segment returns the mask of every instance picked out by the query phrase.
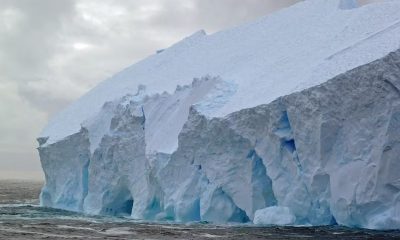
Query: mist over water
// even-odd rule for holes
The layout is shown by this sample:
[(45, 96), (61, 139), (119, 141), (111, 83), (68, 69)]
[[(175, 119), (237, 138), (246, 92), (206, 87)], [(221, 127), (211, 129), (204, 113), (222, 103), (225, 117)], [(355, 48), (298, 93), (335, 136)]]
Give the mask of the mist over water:
[(180, 224), (164, 222), (160, 223), (152, 223), (120, 217), (90, 216), (62, 210), (40, 207), (38, 199), (42, 182), (1, 180), (0, 185), (0, 239), (101, 239), (303, 239), (307, 238), (322, 239), (400, 239), (400, 231), (373, 231), (361, 229), (350, 229), (337, 226), (325, 227), (259, 227), (247, 225), (216, 225), (208, 223), (198, 223)]

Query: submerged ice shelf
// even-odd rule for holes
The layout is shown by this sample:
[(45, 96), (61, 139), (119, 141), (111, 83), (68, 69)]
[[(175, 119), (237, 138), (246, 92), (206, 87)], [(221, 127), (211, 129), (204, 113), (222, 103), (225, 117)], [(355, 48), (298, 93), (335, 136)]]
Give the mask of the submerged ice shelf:
[(201, 31), (167, 49), (136, 64), (104, 82), (52, 119), (39, 138), (39, 152), (46, 179), (41, 195), (41, 205), (93, 214), (126, 215), (135, 218), (152, 220), (228, 222), (253, 222), (257, 224), (322, 225), (332, 224), (379, 229), (400, 228), (400, 73), (400, 15), (400, 3), (395, 0), (356, 8), (355, 1), (333, 0), (307, 0), (253, 23), (207, 36)]

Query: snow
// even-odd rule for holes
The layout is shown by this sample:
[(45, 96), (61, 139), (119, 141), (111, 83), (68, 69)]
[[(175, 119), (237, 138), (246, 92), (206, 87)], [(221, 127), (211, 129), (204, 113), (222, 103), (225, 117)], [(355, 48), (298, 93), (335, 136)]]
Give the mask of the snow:
[(358, 7), (358, 3), (357, 0), (341, 0), (339, 7), (339, 8), (344, 10), (349, 9), (355, 8)]
[(39, 152), (46, 179), (41, 195), (41, 205), (93, 214), (128, 216), (137, 219), (183, 222), (199, 221), (291, 225), (316, 225), (339, 224), (347, 226), (380, 229), (395, 229), (400, 227), (400, 186), (398, 157), (400, 153), (400, 38), (400, 1), (389, 1), (357, 7), (354, 0), (308, 0), (249, 24), (210, 35), (200, 31), (176, 44), (128, 68), (102, 83), (51, 120), (39, 139)]

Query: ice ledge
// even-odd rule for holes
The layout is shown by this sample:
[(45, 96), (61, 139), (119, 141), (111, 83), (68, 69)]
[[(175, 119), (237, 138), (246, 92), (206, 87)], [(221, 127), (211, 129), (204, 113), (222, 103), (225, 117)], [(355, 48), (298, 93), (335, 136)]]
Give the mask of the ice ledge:
[(200, 78), (194, 78), (191, 84), (182, 86), (178, 85), (173, 93), (151, 94), (146, 94), (146, 86), (140, 85), (135, 95), (127, 95), (114, 101), (105, 103), (100, 111), (81, 125), (89, 130), (89, 137), (92, 155), (97, 148), (98, 148), (103, 137), (110, 134), (110, 126), (116, 113), (116, 109), (129, 109), (137, 116), (143, 117), (143, 128), (146, 134), (146, 152), (150, 154), (154, 152), (171, 153), (177, 149), (178, 143), (178, 135), (187, 119), (189, 112), (189, 108), (193, 105), (203, 114), (207, 116), (211, 115), (226, 104), (236, 91), (236, 87), (233, 83), (225, 81), (219, 77), (214, 77), (208, 75)]

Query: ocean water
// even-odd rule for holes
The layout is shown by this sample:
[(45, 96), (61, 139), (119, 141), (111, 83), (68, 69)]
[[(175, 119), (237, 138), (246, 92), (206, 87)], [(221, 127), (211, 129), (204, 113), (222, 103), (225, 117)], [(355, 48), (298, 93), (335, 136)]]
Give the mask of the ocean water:
[(217, 225), (202, 223), (179, 224), (169, 223), (153, 223), (123, 218), (100, 216), (89, 216), (77, 213), (41, 207), (39, 206), (38, 197), (42, 183), (38, 182), (16, 181), (0, 181), (0, 239), (168, 239), (294, 239), (400, 239), (400, 231), (374, 231), (362, 229), (353, 229), (336, 226), (324, 227), (258, 227), (247, 225)]

